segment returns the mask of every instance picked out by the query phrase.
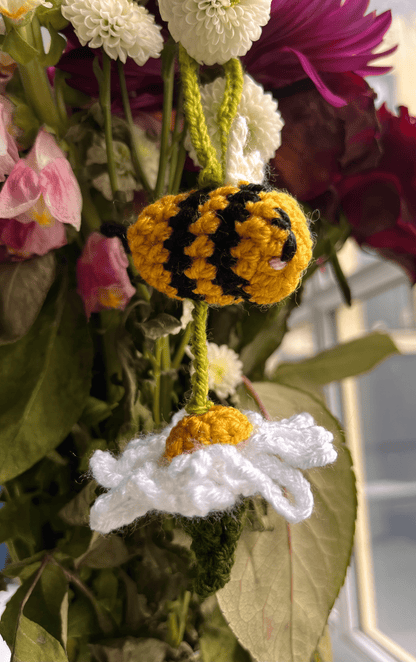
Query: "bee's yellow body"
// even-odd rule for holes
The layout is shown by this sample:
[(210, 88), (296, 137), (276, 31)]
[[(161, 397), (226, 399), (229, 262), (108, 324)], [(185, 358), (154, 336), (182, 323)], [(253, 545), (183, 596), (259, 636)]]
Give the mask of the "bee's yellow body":
[(224, 186), (212, 191), (202, 190), (167, 196), (145, 208), (139, 216), (137, 222), (128, 229), (127, 235), (135, 266), (144, 280), (153, 287), (173, 298), (203, 300), (210, 304), (227, 305), (245, 300), (260, 304), (274, 304), (294, 291), (312, 256), (312, 241), (307, 220), (296, 200), (286, 193), (252, 184), (241, 183), (237, 186)]

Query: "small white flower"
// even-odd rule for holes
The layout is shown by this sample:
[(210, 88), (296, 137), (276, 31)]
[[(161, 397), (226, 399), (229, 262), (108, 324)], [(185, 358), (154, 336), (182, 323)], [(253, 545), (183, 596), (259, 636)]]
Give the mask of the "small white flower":
[[(238, 161), (241, 167), (243, 157), (249, 160), (248, 166), (253, 177), (261, 180), (249, 179), (253, 183), (261, 183), (263, 176), (262, 165), (268, 162), (274, 155), (281, 143), (281, 132), (283, 124), (277, 103), (270, 93), (265, 93), (262, 86), (254, 81), (249, 75), (245, 74), (242, 95), (230, 132), (227, 169), (230, 173), (235, 171), (232, 164), (233, 152), (238, 152)], [(217, 120), (218, 111), (223, 98), (225, 86), (225, 79), (221, 77), (201, 88), (201, 96), (203, 108), (211, 141), (217, 152), (217, 157), (221, 162), (221, 153), (220, 132)], [(188, 135), (186, 146), (195, 164), (199, 165), (196, 153)], [(233, 183), (229, 177), (227, 177), (227, 183)]]
[(72, 23), (78, 38), (84, 47), (87, 43), (91, 49), (103, 47), (108, 56), (115, 60), (119, 58), (124, 64), (127, 57), (131, 57), (139, 66), (143, 66), (150, 57), (158, 58), (163, 47), (163, 39), (160, 33), (161, 28), (155, 24), (153, 16), (142, 6), (131, 0), (64, 0), (61, 9), (63, 16)]
[[(143, 188), (141, 184), (136, 179), (130, 151), (127, 145), (121, 141), (113, 140), (113, 146), (117, 177), (119, 190), (125, 192), (127, 201), (133, 200), (134, 192)], [(158, 145), (147, 137), (146, 133), (141, 127), (135, 126), (136, 144), (141, 165), (151, 187), (154, 188), (156, 183), (159, 160), (159, 150)], [(86, 165), (99, 164), (107, 164), (107, 154), (104, 136), (95, 136), (93, 144), (87, 151)], [(92, 183), (96, 189), (100, 191), (107, 200), (112, 200), (112, 191), (108, 172), (104, 172), (93, 179)]]
[(185, 299), (183, 302), (183, 310), (182, 315), (180, 320), (181, 324), (181, 329), (184, 330), (192, 320), (193, 318), (192, 312), (194, 308), (194, 306), (193, 302), (189, 299)]
[(236, 353), (226, 345), (217, 346), (218, 344), (207, 342), (207, 352), (209, 364), (208, 370), (209, 380), (209, 388), (215, 392), (219, 398), (225, 398), (235, 393), (236, 386), (242, 382), (242, 371), (243, 365)]
[(260, 414), (248, 411), (244, 413), (255, 428), (249, 439), (235, 445), (215, 443), (178, 455), (168, 464), (160, 461), (165, 449), (166, 440), (172, 429), (185, 415), (184, 409), (174, 416), (170, 425), (158, 434), (152, 434), (130, 441), (118, 460), (108, 452), (97, 450), (89, 462), (94, 477), (108, 492), (98, 497), (91, 510), (90, 528), (104, 534), (128, 524), (154, 510), (191, 517), (204, 517), (213, 512), (220, 512), (233, 507), (240, 498), (261, 494), (273, 508), (290, 522), (299, 522), (309, 517), (313, 509), (313, 498), (310, 485), (299, 469), (305, 469), (324, 466), (335, 461), (337, 454), (332, 444), (333, 434), (317, 425), (309, 414), (303, 413), (278, 422), (265, 421)]
[(222, 64), (234, 57), (242, 56), (251, 48), (252, 42), (258, 40), (261, 35), (261, 29), (270, 20), (270, 12), (271, 0), (159, 0), (160, 15), (168, 24), (169, 30), (176, 42), (180, 41), (190, 55), (201, 64), (211, 65), (216, 64)]
[(11, 656), (11, 651), (1, 635), (0, 636), (0, 659), (4, 662), (10, 662)]

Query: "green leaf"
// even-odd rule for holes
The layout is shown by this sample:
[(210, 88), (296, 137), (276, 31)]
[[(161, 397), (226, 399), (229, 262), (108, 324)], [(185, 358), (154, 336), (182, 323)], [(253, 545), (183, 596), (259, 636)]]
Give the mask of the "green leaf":
[(161, 337), (166, 336), (172, 333), (176, 333), (181, 327), (179, 320), (171, 315), (165, 313), (161, 313), (155, 317), (140, 324), (139, 325), (145, 336), (152, 340), (156, 340)]
[(333, 662), (332, 649), (329, 630), (328, 626), (326, 626), (323, 634), (320, 640), (317, 648), (312, 658), (311, 662)]
[(19, 133), (19, 142), (23, 149), (27, 149), (32, 146), (34, 142), (40, 127), (40, 123), (30, 106), (25, 103), (21, 98), (13, 94), (8, 94), (9, 97), (15, 106), (13, 113), (13, 120), (15, 125), (21, 130)]
[(0, 634), (5, 640), (9, 647), (13, 646), (14, 642), (19, 613), (22, 602), (29, 590), (33, 582), (35, 573), (36, 573), (39, 567), (40, 563), (35, 565), (31, 574), (27, 576), (21, 585), (7, 603), (6, 608), (0, 620)]
[(386, 333), (374, 332), (365, 336), (324, 351), (309, 359), (295, 363), (283, 363), (279, 365), (272, 380), (290, 385), (304, 387), (308, 384), (315, 385), (322, 385), (369, 371), (388, 357), (399, 352), (391, 338)]
[(41, 64), (44, 68), (56, 65), (59, 61), (64, 50), (66, 46), (66, 41), (64, 37), (57, 32), (50, 23), (47, 29), (48, 29), (51, 39), (49, 51), (45, 54), (40, 57), (39, 60)]
[(202, 662), (251, 662), (251, 657), (249, 653), (242, 648), (234, 634), (228, 625), (218, 605), (217, 605), (210, 616), (204, 623), (203, 632), (199, 640), (200, 649)]
[(55, 277), (56, 264), (54, 253), (50, 252), (46, 255), (15, 263), (6, 263), (0, 264), (0, 345), (14, 342), (20, 339), (28, 332), (39, 313)]
[[(307, 662), (314, 654), (335, 600), (344, 581), (352, 547), (356, 512), (356, 493), (350, 455), (344, 443), (340, 426), (321, 401), (308, 393), (287, 386), (268, 383), (255, 383), (254, 387), (266, 408), (275, 419), (306, 411), (312, 414), (317, 423), (332, 431), (338, 454), (336, 462), (332, 465), (303, 472), (311, 484), (314, 495), (314, 512), (308, 520), (294, 525), (289, 524), (269, 506), (266, 520), (272, 530), (258, 531), (244, 530), (238, 545), (230, 582), (217, 595), (220, 607), (231, 628), (241, 643), (257, 659), (272, 662)], [(247, 397), (244, 406), (253, 409), (253, 404)]]
[(43, 628), (55, 639), (64, 645), (66, 638), (66, 621), (65, 624), (65, 632), (63, 632), (62, 613), (62, 608), (67, 598), (68, 584), (62, 570), (54, 564), (50, 563), (45, 566), (40, 578), (28, 600), (25, 606), (24, 613), (26, 617)]
[(130, 660), (133, 662), (141, 660), (147, 662), (165, 662), (167, 652), (172, 650), (169, 645), (164, 642), (157, 639), (149, 638), (140, 638), (127, 637), (122, 639), (117, 639), (108, 641), (104, 644), (90, 644), (90, 648), (98, 662), (124, 662)]
[(69, 604), (68, 619), (68, 638), (80, 638), (86, 636), (96, 636), (101, 633), (97, 618), (97, 615), (91, 602), (83, 595), (79, 594), (73, 602)]
[(94, 500), (97, 484), (95, 481), (91, 481), (70, 501), (58, 512), (59, 516), (68, 524), (74, 526), (84, 526), (88, 524), (89, 520), (89, 512), (91, 504)]
[(60, 643), (42, 627), (22, 615), (20, 620), (19, 627), (17, 632), (14, 653), (12, 656), (12, 662), (52, 662), (69, 662), (66, 654)]
[(37, 49), (22, 38), (21, 34), (14, 29), (13, 29), (8, 32), (2, 44), (2, 51), (7, 53), (19, 64), (24, 65), (28, 63), (39, 56), (40, 54)]
[(94, 426), (111, 416), (112, 412), (116, 405), (115, 403), (111, 406), (106, 402), (91, 396), (89, 396), (81, 416), (80, 421), (88, 427)]
[(117, 536), (105, 536), (98, 535), (90, 549), (83, 555), (82, 559), (79, 563), (80, 566), (85, 566), (96, 569), (111, 568), (121, 565), (127, 561), (130, 557), (128, 550), (123, 540)]
[(0, 364), (2, 368), (2, 379), (0, 383), (0, 455), (2, 459), (0, 470), (0, 483), (11, 479), (29, 468), (62, 442), (80, 416), (90, 389), (92, 358), (92, 346), (85, 318), (78, 298), (73, 292), (67, 293), (65, 287), (61, 287), (57, 297), (55, 291), (48, 297), (44, 307), (31, 329), (24, 337), (15, 343), (0, 347)]

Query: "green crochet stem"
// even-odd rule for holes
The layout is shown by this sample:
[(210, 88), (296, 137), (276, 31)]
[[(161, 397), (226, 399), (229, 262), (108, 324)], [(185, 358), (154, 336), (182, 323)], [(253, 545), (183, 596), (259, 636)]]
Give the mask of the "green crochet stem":
[(196, 562), (194, 584), (194, 590), (203, 599), (213, 594), (224, 586), (229, 580), (232, 567), (234, 563), (234, 557), (237, 544), (243, 528), (243, 517), (246, 505), (242, 504), (232, 513), (225, 512), (219, 517), (212, 516), (204, 518), (200, 518), (183, 520), (182, 526), (184, 530), (192, 539), (191, 549), (195, 556)]
[(196, 152), (198, 160), (202, 167), (199, 177), (199, 184), (201, 188), (209, 186), (214, 188), (223, 184), (225, 179), (226, 157), (230, 128), (235, 117), (241, 98), (243, 86), (243, 73), (240, 61), (235, 58), (230, 59), (224, 66), (225, 76), (225, 86), (224, 95), (218, 113), (217, 120), (220, 133), (221, 151), (221, 164), (218, 159), (215, 147), (213, 146), (210, 138), (202, 105), (198, 76), (199, 65), (187, 52), (180, 43), (179, 48), (179, 58), (184, 95), (184, 111), (188, 123), (192, 144)]
[(208, 304), (203, 301), (197, 301), (194, 303), (193, 316), (192, 351), (194, 357), (193, 362), (194, 371), (191, 378), (192, 390), (192, 396), (186, 407), (187, 414), (195, 414), (199, 415), (207, 412), (214, 403), (208, 399), (209, 383), (207, 345), (206, 327), (208, 312)]
[(237, 113), (237, 109), (241, 99), (243, 88), (243, 70), (240, 62), (237, 58), (233, 58), (224, 64), (225, 80), (225, 87), (223, 99), (217, 115), (217, 122), (220, 133), (221, 151), (221, 163), (223, 174), (223, 179), (225, 179), (226, 171), (226, 159), (229, 135), (232, 123)]

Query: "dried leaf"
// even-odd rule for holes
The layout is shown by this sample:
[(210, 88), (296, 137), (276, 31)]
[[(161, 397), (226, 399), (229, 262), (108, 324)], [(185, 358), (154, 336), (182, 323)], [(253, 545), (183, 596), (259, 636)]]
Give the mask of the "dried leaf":
[(350, 454), (344, 444), (340, 427), (321, 401), (306, 393), (290, 387), (268, 383), (257, 383), (254, 387), (272, 417), (281, 418), (304, 411), (310, 412), (317, 422), (333, 432), (339, 455), (334, 465), (305, 472), (314, 492), (315, 505), (313, 514), (308, 520), (291, 526), (269, 506), (267, 520), (273, 531), (244, 531), (236, 551), (236, 559), (230, 581), (217, 595), (220, 606), (231, 628), (241, 643), (258, 660), (270, 662), (304, 662), (311, 659), (317, 647), (330, 611), (344, 581), (352, 547), (356, 509), (355, 479), (352, 471)]

